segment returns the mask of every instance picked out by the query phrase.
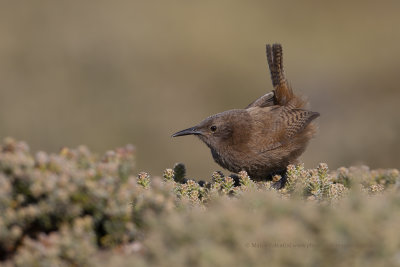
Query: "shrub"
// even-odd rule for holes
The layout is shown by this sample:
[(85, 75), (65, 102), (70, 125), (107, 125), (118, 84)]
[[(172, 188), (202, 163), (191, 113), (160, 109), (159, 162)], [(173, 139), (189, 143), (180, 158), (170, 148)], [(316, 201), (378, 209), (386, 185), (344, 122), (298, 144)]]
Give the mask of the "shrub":
[[(370, 170), (364, 166), (338, 169), (330, 172), (327, 165), (322, 163), (315, 169), (305, 169), (303, 165), (289, 166), (285, 177), (274, 176), (272, 181), (255, 182), (243, 171), (236, 175), (225, 176), (220, 172), (214, 172), (209, 182), (191, 180), (185, 177), (185, 166), (179, 162), (173, 169), (166, 169), (162, 177), (152, 177), (144, 171), (135, 176), (135, 148), (129, 145), (106, 153), (103, 157), (96, 156), (83, 146), (76, 149), (63, 148), (58, 154), (37, 153), (33, 156), (25, 143), (7, 139), (0, 145), (0, 262), (7, 266), (86, 266), (131, 265), (133, 260), (136, 265), (155, 265), (159, 266), (182, 265), (208, 266), (213, 265), (305, 265), (399, 265), (400, 240), (393, 234), (400, 230), (398, 225), (400, 200), (399, 191), (400, 179), (398, 169)], [(281, 189), (276, 185), (286, 180), (286, 185)]]

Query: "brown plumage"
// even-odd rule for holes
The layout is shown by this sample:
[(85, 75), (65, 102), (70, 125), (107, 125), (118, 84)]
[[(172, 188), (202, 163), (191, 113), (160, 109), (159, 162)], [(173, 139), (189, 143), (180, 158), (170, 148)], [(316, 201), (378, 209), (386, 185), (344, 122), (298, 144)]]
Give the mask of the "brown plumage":
[(211, 150), (214, 160), (223, 167), (236, 173), (244, 169), (252, 179), (257, 180), (271, 179), (272, 175), (276, 173), (284, 173), (288, 164), (296, 163), (297, 159), (304, 151), (309, 141), (315, 132), (315, 125), (311, 122), (320, 114), (304, 109), (307, 103), (300, 97), (294, 94), (285, 77), (282, 62), (282, 48), (280, 44), (266, 46), (267, 58), (274, 90), (262, 96), (250, 104), (244, 109), (238, 109), (230, 110), (210, 116), (195, 126), (175, 133), (172, 137), (187, 135), (197, 135)]

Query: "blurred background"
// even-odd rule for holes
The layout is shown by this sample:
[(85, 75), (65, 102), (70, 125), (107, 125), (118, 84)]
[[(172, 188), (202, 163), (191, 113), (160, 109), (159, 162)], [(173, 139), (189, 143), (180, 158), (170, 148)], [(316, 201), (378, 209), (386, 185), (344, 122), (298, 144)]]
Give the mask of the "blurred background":
[(229, 109), (244, 107), (258, 97), (272, 90), (265, 54), (265, 43), (279, 42), (283, 44), (286, 74), (295, 90), (309, 98), (312, 110), (320, 112), (318, 136), (312, 141), (301, 159), (309, 169), (320, 162), (328, 162), (330, 169), (357, 164), (366, 164), (373, 168), (400, 168), (399, 70), (400, 66), (400, 1), (333, 1), (160, 1), (3, 1), (0, 16), (0, 139), (8, 136), (27, 141), (33, 151), (41, 150), (56, 152), (63, 146), (74, 147), (84, 144), (99, 154), (130, 142), (137, 147), (137, 171), (145, 170), (154, 175), (161, 175), (163, 170), (177, 162), (185, 162), (189, 177), (206, 178), (221, 167), (214, 163), (207, 147), (194, 137), (170, 138), (172, 133), (196, 124), (209, 115)]

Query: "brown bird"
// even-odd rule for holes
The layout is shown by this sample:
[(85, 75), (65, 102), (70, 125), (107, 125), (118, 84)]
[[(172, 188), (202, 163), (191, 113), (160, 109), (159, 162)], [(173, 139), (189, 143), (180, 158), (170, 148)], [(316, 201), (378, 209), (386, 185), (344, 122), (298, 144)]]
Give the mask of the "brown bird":
[(282, 62), (282, 46), (278, 44), (266, 45), (267, 58), (274, 90), (262, 96), (250, 104), (244, 109), (236, 109), (230, 110), (210, 116), (195, 126), (175, 133), (172, 137), (188, 135), (197, 135), (210, 149), (214, 160), (224, 168), (236, 173), (245, 170), (253, 180), (270, 180), (274, 174), (284, 174), (288, 165), (297, 162), (297, 158), (303, 153), (309, 141), (316, 131), (316, 127), (312, 121), (319, 116), (319, 112), (313, 112), (305, 109), (307, 104), (302, 98), (294, 94), (285, 77)]

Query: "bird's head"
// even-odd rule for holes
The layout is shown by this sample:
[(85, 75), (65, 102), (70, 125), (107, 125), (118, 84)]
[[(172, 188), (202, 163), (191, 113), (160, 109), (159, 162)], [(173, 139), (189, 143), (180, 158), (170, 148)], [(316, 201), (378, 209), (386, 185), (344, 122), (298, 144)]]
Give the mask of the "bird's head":
[(249, 129), (251, 124), (249, 114), (244, 110), (231, 110), (213, 115), (207, 118), (195, 126), (179, 131), (171, 136), (174, 137), (189, 135), (196, 135), (211, 148), (216, 148), (222, 145), (229, 145), (234, 144), (241, 140), (243, 141), (243, 137), (248, 136)]

